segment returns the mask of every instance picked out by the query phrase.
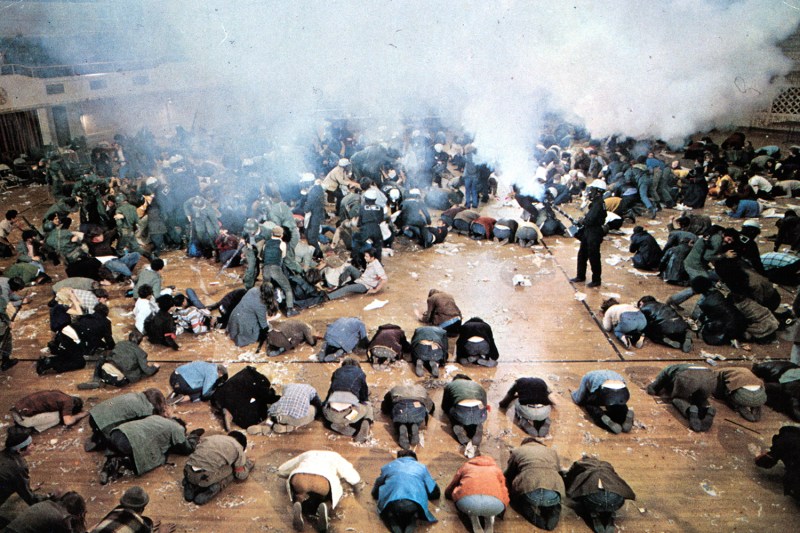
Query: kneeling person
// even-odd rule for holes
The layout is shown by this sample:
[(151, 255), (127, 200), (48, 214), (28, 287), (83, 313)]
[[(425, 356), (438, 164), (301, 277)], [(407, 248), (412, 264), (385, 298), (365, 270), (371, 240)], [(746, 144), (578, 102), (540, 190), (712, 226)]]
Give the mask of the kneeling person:
[(184, 467), (183, 492), (185, 501), (192, 501), (198, 505), (205, 504), (218, 494), (235, 479), (242, 481), (248, 477), (254, 466), (254, 462), (246, 458), (247, 439), (245, 435), (238, 431), (232, 431), (226, 435), (214, 435), (201, 438), (197, 446)]

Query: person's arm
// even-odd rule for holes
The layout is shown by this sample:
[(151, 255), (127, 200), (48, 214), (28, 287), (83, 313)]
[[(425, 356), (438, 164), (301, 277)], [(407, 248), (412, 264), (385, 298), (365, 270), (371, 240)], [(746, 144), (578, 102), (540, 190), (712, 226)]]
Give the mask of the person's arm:
[(367, 290), (367, 294), (375, 294), (379, 292), (384, 288), (388, 281), (387, 277), (382, 277), (379, 281), (378, 285), (374, 288), (370, 289)]
[(502, 409), (507, 409), (513, 400), (517, 397), (518, 393), (518, 388), (516, 380), (515, 382), (509, 390), (504, 398), (500, 401), (499, 406)]
[(462, 472), (460, 468), (456, 473), (451, 481), (445, 490), (445, 499), (452, 499), (453, 492), (458, 486), (462, 476)]
[(89, 415), (89, 411), (85, 411), (74, 415), (63, 415), (62, 418), (63, 424), (68, 427), (73, 425)]

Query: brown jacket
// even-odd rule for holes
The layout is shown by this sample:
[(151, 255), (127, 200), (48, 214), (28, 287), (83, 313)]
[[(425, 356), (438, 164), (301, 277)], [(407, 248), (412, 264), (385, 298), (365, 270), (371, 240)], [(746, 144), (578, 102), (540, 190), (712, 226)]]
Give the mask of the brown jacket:
[(563, 497), (565, 490), (564, 482), (560, 474), (560, 461), (556, 451), (536, 442), (530, 442), (517, 448), (512, 451), (505, 474), (512, 490), (515, 495), (522, 495), (540, 489), (553, 490)]
[(617, 494), (626, 499), (635, 500), (635, 494), (631, 488), (615, 471), (610, 463), (589, 457), (585, 457), (573, 463), (565, 478), (565, 484), (568, 496), (573, 499), (597, 492), (601, 481), (604, 489)]
[(435, 325), (439, 325), (453, 318), (462, 316), (461, 312), (455, 302), (453, 296), (437, 289), (432, 289), (429, 293), (427, 301), (427, 309), (422, 318), (423, 322)]

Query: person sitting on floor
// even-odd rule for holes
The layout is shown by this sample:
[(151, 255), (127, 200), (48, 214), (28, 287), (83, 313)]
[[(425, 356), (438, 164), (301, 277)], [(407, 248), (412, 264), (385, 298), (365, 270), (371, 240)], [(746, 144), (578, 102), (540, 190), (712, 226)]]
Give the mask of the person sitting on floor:
[(688, 420), (691, 431), (704, 432), (709, 430), (717, 410), (706, 401), (716, 391), (717, 381), (716, 373), (705, 367), (692, 364), (674, 364), (664, 368), (652, 383), (647, 386), (647, 394), (658, 395), (662, 390), (669, 393), (673, 406)]
[(152, 415), (145, 418), (122, 423), (111, 431), (108, 441), (108, 447), (111, 452), (107, 457), (100, 473), (100, 483), (104, 485), (123, 476), (130, 471), (138, 477), (166, 463), (168, 454), (173, 453), (188, 455), (194, 451), (203, 429), (196, 429), (187, 435), (185, 423), (179, 419), (167, 418), (157, 415)]
[(359, 495), (363, 484), (360, 476), (351, 463), (334, 451), (310, 450), (290, 459), (278, 467), (278, 475), (287, 478), (287, 489), (292, 502), (292, 522), (295, 530), (302, 531), (304, 524), (304, 515), (308, 516), (316, 513), (318, 531), (327, 532), (329, 527), (329, 513), (335, 509), (343, 495), (342, 479), (352, 486), (355, 494)]
[(616, 530), (614, 522), (617, 509), (621, 508), (626, 500), (635, 500), (635, 494), (631, 488), (616, 472), (610, 463), (594, 458), (585, 456), (573, 464), (564, 477), (567, 496), (580, 506), (580, 512), (587, 515), (595, 533), (606, 533)]
[(248, 477), (255, 465), (253, 461), (246, 457), (247, 439), (245, 435), (238, 431), (232, 431), (225, 435), (214, 435), (201, 437), (196, 447), (188, 459), (184, 467), (183, 488), (183, 495), (185, 500), (200, 505), (206, 504), (234, 480), (243, 481)]
[(167, 346), (175, 350), (179, 350), (179, 346), (176, 341), (176, 326), (171, 311), (175, 305), (171, 295), (162, 295), (157, 298), (158, 311), (147, 318), (144, 323), (144, 331), (150, 344)]
[(633, 230), (633, 234), (630, 240), (629, 252), (635, 254), (632, 259), (633, 267), (639, 269), (649, 271), (655, 271), (659, 270), (663, 252), (660, 246), (654, 237), (641, 226), (636, 226)]
[(172, 391), (168, 400), (172, 404), (187, 401), (197, 402), (203, 400), (209, 400), (217, 387), (223, 384), (228, 379), (228, 371), (224, 365), (200, 361), (195, 361), (178, 366), (172, 373), (169, 380)]
[(465, 374), (457, 374), (450, 383), (445, 386), (442, 402), (442, 409), (447, 415), (452, 425), (453, 432), (459, 443), (467, 447), (467, 452), (478, 454), (477, 450), (481, 443), (483, 434), (483, 426), (488, 414), (487, 396), (484, 388)]
[[(48, 498), (48, 494), (38, 494), (30, 488), (29, 468), (25, 458), (31, 451), (32, 440), (30, 430), (17, 426), (10, 426), (7, 430), (4, 448), (0, 455), (0, 507), (15, 493), (18, 497), (28, 505), (32, 505)], [(6, 524), (6, 520), (0, 517), (0, 528)]]
[(86, 504), (84, 498), (76, 492), (70, 490), (59, 497), (54, 497), (31, 505), (6, 526), (3, 531), (8, 533), (50, 532), (57, 533), (81, 533), (85, 531)]
[(317, 355), (318, 362), (334, 362), (338, 360), (346, 354), (352, 353), (358, 347), (365, 347), (368, 339), (366, 328), (363, 321), (356, 317), (343, 317), (336, 320), (326, 328), (324, 339)]
[(509, 487), (512, 505), (519, 510), (520, 514), (537, 527), (551, 532), (558, 524), (561, 512), (561, 503), (566, 492), (561, 474), (560, 459), (555, 449), (545, 447), (540, 440), (530, 437), (523, 440), (520, 446), (512, 450), (504, 473)]
[(369, 437), (371, 424), (374, 418), (372, 408), (369, 402), (369, 390), (366, 380), (366, 376), (356, 359), (348, 357), (343, 360), (341, 366), (332, 374), (331, 383), (322, 411), (325, 419), (333, 430), (341, 434), (354, 437), (354, 441), (358, 443), (365, 442)]
[(366, 265), (364, 272), (362, 273), (352, 265), (345, 269), (340, 280), (340, 284), (349, 276), (353, 283), (348, 284), (327, 294), (327, 299), (332, 300), (337, 299), (352, 294), (375, 294), (381, 291), (387, 284), (388, 278), (382, 265), (376, 256), (377, 252), (374, 248), (369, 248), (363, 252)]
[(474, 317), (462, 324), (460, 330), (456, 345), (456, 356), (458, 363), (462, 365), (475, 364), (486, 367), (496, 367), (499, 354), (495, 343), (491, 326), (481, 319), (482, 318)]
[(780, 461), (784, 462), (785, 470), (783, 480), (784, 494), (793, 497), (796, 501), (800, 501), (800, 427), (786, 425), (780, 428), (779, 432), (773, 436), (771, 447), (768, 451), (761, 454), (755, 458), (755, 464), (762, 468), (772, 468)]
[(535, 437), (544, 437), (548, 435), (551, 424), (550, 416), (552, 408), (556, 404), (546, 383), (543, 379), (534, 377), (523, 377), (517, 379), (499, 404), (501, 410), (506, 410), (513, 402), (515, 423), (528, 434)]
[(630, 395), (623, 376), (611, 370), (595, 370), (586, 373), (582, 378), (578, 389), (571, 394), (574, 403), (585, 407), (590, 416), (596, 424), (606, 428), (613, 433), (630, 432), (634, 419), (634, 411), (626, 405)]
[(282, 434), (292, 432), (298, 428), (310, 424), (322, 410), (322, 402), (314, 388), (308, 384), (293, 383), (284, 385), (281, 398), (269, 407), (267, 420), (262, 425), (255, 425), (248, 428), (248, 433), (255, 435), (261, 434), (266, 435), (273, 433)]
[(422, 425), (427, 425), (428, 417), (434, 413), (435, 406), (424, 386), (415, 384), (409, 384), (395, 386), (386, 393), (381, 405), (381, 409), (384, 414), (391, 417), (392, 422), (398, 432), (398, 442), (403, 449), (408, 449), (413, 445), (417, 445), (421, 442), (419, 432)]
[(410, 345), (411, 343), (411, 350), (412, 360), (414, 364), (415, 373), (418, 377), (422, 377), (424, 373), (424, 365), (427, 363), (430, 368), (431, 374), (434, 378), (439, 378), (439, 368), (446, 363), (448, 355), (448, 338), (447, 331), (442, 328), (434, 326), (424, 326), (415, 329)]
[(68, 395), (58, 390), (46, 390), (32, 393), (18, 400), (11, 408), (11, 414), (16, 424), (22, 427), (32, 429), (39, 433), (61, 424), (68, 427), (72, 426), (87, 416), (88, 412), (83, 411), (83, 401), (80, 397)]
[(441, 494), (440, 489), (425, 465), (418, 462), (416, 453), (409, 450), (400, 450), (397, 455), (397, 459), (383, 466), (380, 473), (373, 486), (372, 495), (377, 501), (378, 510), (381, 517), (393, 533), (398, 532), (413, 533), (418, 518), (432, 523), (437, 521), (428, 508), (428, 500), (438, 500)]

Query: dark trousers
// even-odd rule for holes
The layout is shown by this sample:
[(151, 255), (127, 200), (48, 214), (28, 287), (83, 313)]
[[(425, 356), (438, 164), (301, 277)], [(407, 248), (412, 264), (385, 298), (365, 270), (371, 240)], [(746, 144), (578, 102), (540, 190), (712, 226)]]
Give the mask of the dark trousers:
[(601, 283), (602, 265), (600, 251), (602, 241), (602, 237), (598, 239), (587, 236), (581, 242), (577, 259), (577, 278), (586, 278), (587, 268), (587, 260), (591, 267), (592, 273), (592, 281), (596, 283)]
[(380, 515), (389, 528), (392, 533), (411, 533), (415, 530), (417, 518), (422, 511), (417, 503), (411, 500), (402, 499), (389, 502)]

